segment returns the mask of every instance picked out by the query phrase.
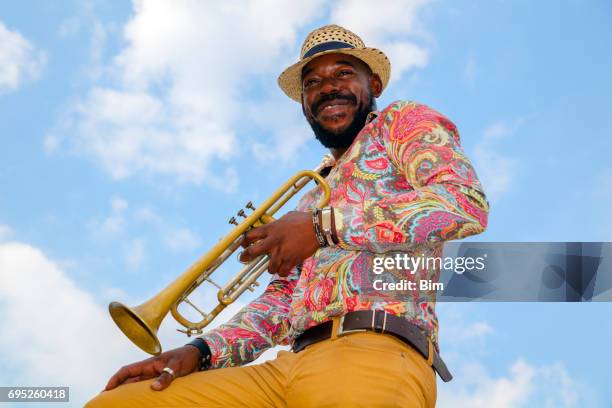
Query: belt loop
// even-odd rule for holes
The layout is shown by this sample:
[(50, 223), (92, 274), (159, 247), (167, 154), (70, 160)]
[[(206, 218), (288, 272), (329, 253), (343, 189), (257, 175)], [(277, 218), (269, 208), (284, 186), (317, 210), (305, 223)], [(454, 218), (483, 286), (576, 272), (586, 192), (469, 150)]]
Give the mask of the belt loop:
[(384, 316), (382, 329), (381, 333), (384, 333), (386, 329), (386, 325), (387, 317), (388, 313), (384, 312)]
[(427, 363), (429, 366), (433, 366), (434, 352), (433, 342), (432, 342), (430, 337), (427, 337), (428, 347), (428, 356)]
[(344, 319), (342, 319), (339, 317), (333, 317), (332, 320), (332, 327), (330, 340), (333, 341), (337, 339), (338, 335), (338, 334), (342, 328), (342, 324)]
[(371, 326), (371, 330), (375, 332), (376, 331), (375, 326), (375, 322), (376, 310), (373, 309), (372, 312)]

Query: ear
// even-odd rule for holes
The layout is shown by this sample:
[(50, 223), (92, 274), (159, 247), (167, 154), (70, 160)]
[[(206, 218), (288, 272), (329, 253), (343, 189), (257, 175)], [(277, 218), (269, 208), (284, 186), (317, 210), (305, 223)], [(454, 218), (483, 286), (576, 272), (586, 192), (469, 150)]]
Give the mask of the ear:
[(369, 80), (371, 89), (374, 97), (378, 97), (381, 95), (383, 87), (382, 82), (378, 74), (371, 74)]

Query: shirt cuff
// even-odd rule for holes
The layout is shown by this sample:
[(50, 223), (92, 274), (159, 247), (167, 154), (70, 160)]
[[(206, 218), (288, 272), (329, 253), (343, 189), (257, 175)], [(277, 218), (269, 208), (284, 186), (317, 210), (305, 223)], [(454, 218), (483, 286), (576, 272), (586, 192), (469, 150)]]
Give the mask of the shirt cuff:
[(199, 337), (206, 342), (211, 352), (210, 367), (211, 369), (229, 367), (234, 365), (231, 359), (231, 355), (230, 348), (223, 336), (213, 331), (199, 336)]

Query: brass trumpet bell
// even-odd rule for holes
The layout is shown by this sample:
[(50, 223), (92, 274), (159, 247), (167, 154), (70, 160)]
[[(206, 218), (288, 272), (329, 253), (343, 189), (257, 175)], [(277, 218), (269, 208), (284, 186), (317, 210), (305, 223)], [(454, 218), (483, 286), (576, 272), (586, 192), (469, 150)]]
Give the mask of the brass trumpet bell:
[(153, 355), (157, 355), (161, 353), (162, 348), (157, 335), (158, 330), (165, 313), (155, 315), (151, 306), (148, 302), (133, 309), (117, 301), (114, 301), (109, 304), (109, 311), (114, 322), (128, 338), (146, 352)]

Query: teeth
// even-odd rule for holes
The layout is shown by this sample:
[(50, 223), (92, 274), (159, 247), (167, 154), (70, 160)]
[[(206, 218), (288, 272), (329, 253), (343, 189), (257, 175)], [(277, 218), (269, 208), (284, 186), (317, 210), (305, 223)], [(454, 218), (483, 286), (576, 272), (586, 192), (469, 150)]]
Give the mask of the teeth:
[(324, 110), (329, 109), (336, 108), (334, 107), (343, 106), (341, 105), (329, 105), (325, 107)]

